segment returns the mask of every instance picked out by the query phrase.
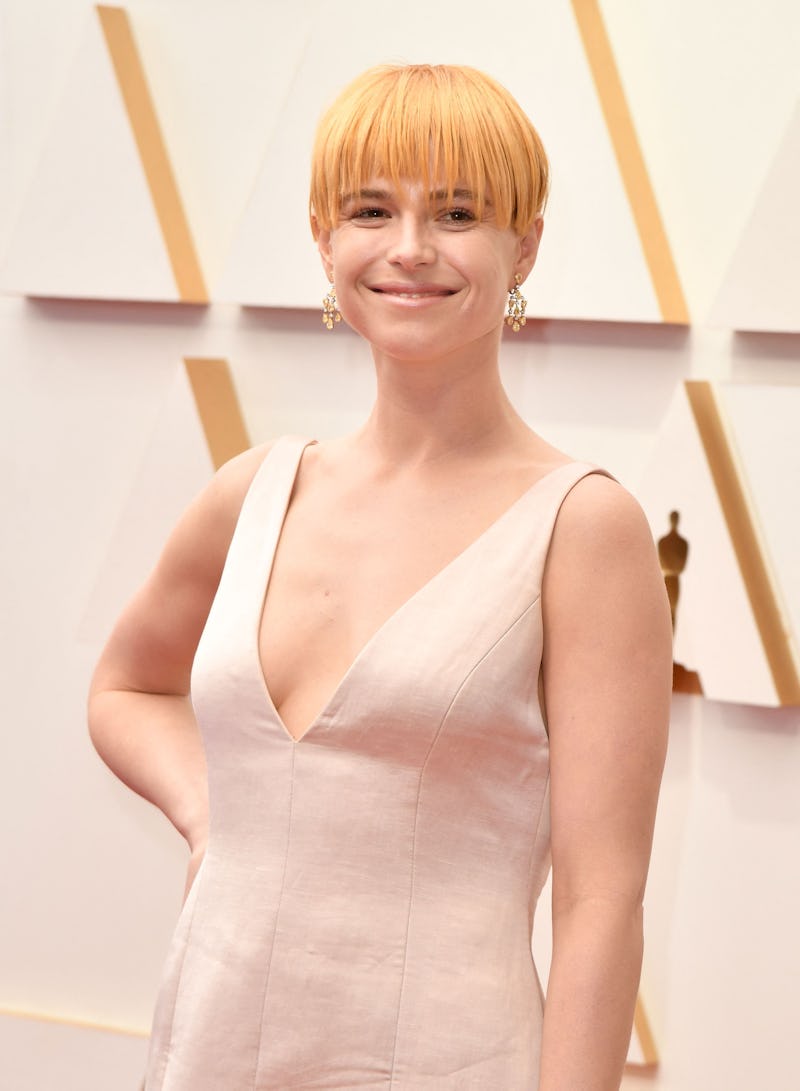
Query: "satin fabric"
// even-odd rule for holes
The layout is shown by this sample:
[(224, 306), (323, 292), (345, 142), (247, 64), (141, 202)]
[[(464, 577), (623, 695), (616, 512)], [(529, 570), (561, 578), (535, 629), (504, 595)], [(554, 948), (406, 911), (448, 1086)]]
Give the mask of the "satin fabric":
[(207, 751), (211, 814), (209, 849), (179, 919), (157, 1001), (146, 1091), (279, 1091), (301, 1089), (536, 1091), (544, 1004), (530, 949), (534, 909), (549, 868), (548, 740), (539, 705), (537, 684), (542, 650), (541, 581), (554, 521), (565, 494), (594, 467), (573, 462), (554, 470), (528, 490), (476, 540), (396, 611), (363, 649), (318, 717), (298, 742), (285, 729), (266, 689), (258, 655), (259, 622), (271, 566), (305, 441), (287, 437), (271, 448), (246, 497), (217, 594), (195, 659), (191, 693)]

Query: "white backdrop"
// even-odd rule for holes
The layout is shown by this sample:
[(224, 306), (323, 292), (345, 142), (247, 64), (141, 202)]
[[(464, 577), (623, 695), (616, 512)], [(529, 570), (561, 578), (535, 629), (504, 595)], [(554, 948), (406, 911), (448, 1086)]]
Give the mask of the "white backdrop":
[[(89, 674), (112, 616), (153, 560), (167, 527), (212, 469), (182, 369), (182, 356), (227, 357), (253, 441), (288, 430), (330, 436), (357, 424), (370, 404), (372, 380), (365, 348), (344, 328), (328, 334), (312, 311), (29, 299), (0, 297), (0, 453), (4, 503), (0, 825), (4, 847), (0, 927), (0, 1091), (136, 1088), (141, 1072), (142, 1041), (74, 1029), (80, 1021), (144, 1033), (183, 882), (184, 851), (161, 817), (113, 781), (90, 749), (82, 711)], [(679, 383), (690, 377), (772, 386), (800, 386), (797, 334), (739, 333), (706, 322), (794, 111), (800, 15), (790, 0), (635, 4), (604, 0), (601, 5), (693, 318), (691, 330), (653, 324), (541, 321), (504, 346), (504, 373), (510, 394), (528, 421), (574, 455), (602, 463), (636, 492)], [(642, 992), (663, 1064), (653, 1080), (629, 1076), (625, 1085), (671, 1091), (786, 1091), (800, 1084), (795, 1035), (800, 957), (800, 712), (677, 698), (647, 901), (647, 941)], [(166, 0), (129, 4), (206, 269), (219, 271), (259, 166), (254, 129), (267, 135), (276, 72), (260, 67), (258, 34), (236, 34), (238, 18), (285, 42), (287, 70), (300, 40), (323, 19), (323, 5)], [(0, 250), (9, 244), (91, 11), (85, 0), (4, 0), (0, 8)], [(800, 535), (795, 461), (770, 505), (782, 528), (781, 549)], [(191, 86), (207, 71), (200, 112), (191, 112), (170, 73), (177, 40), (194, 60)], [(762, 452), (773, 439), (768, 407), (747, 418), (747, 444)], [(479, 36), (487, 12), (471, 2), (452, 21), (458, 36)], [(521, 13), (534, 64), (538, 3), (528, 3)], [(329, 51), (346, 57), (349, 45), (326, 16)], [(41, 1016), (64, 1018), (70, 1027), (50, 1033)], [(204, 221), (206, 202), (218, 212)]]

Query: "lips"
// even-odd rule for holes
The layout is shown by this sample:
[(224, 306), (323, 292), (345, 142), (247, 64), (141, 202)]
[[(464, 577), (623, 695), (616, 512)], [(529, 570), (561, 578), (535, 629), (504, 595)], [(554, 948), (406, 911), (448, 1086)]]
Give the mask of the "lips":
[(455, 294), (455, 290), (442, 285), (430, 284), (383, 283), (375, 285), (371, 285), (370, 290), (378, 294), (388, 295), (399, 298), (413, 299), (442, 298)]

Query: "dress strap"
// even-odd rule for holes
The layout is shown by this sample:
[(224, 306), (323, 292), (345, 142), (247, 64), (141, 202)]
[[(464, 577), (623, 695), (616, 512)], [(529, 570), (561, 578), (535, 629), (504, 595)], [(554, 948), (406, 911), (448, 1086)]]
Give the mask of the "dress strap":
[(296, 436), (283, 436), (273, 444), (258, 468), (245, 496), (230, 545), (217, 597), (237, 602), (241, 621), (257, 625), (263, 596), (287, 509), (290, 501), (303, 452), (314, 440)]

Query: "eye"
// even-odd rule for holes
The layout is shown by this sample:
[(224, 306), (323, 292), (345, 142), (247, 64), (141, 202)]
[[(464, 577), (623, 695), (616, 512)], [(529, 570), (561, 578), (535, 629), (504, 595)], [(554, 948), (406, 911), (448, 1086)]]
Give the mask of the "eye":
[(474, 222), (476, 219), (475, 213), (466, 208), (460, 207), (445, 210), (440, 217), (447, 223), (457, 225), (462, 225)]
[(349, 218), (353, 220), (368, 221), (378, 221), (388, 216), (387, 211), (383, 208), (372, 206), (353, 207), (348, 213)]

